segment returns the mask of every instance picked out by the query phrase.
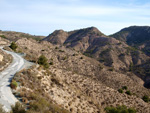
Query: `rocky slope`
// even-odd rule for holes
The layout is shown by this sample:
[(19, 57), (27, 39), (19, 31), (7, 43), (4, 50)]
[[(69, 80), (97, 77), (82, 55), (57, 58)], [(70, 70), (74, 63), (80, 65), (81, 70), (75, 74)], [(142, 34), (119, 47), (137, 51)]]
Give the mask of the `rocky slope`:
[[(38, 42), (34, 40), (30, 39), (21, 39), (16, 42), (19, 47), (17, 50), (26, 53), (26, 59), (30, 59), (28, 60), (36, 62), (41, 54), (47, 57), (50, 65), (46, 72), (38, 67), (35, 67), (29, 71), (31, 71), (31, 73), (27, 73), (24, 72), (19, 74), (20, 78), (27, 76), (34, 75), (39, 79), (42, 89), (41, 89), (44, 94), (48, 94), (50, 99), (54, 100), (54, 103), (59, 105), (71, 112), (83, 112), (87, 111), (94, 112), (104, 112), (104, 108), (107, 106), (112, 106), (125, 105), (129, 107), (133, 107), (137, 109), (139, 113), (150, 112), (149, 106), (150, 107), (149, 103), (144, 102), (141, 98), (145, 95), (150, 95), (150, 90), (144, 87), (144, 81), (137, 76), (133, 73), (128, 71), (121, 71), (115, 70), (111, 67), (106, 66), (98, 61), (92, 58), (86, 56), (79, 52), (61, 45), (54, 45), (46, 41)], [(129, 56), (126, 60), (129, 62), (133, 60), (130, 54), (132, 54), (139, 59), (143, 59), (148, 57), (141, 53), (134, 54), (137, 53), (123, 42), (123, 45), (129, 49), (125, 49), (129, 51), (130, 51)], [(118, 92), (118, 89), (122, 88), (123, 86), (127, 86), (129, 91), (131, 92), (131, 95), (124, 93), (123, 94)], [(31, 85), (19, 86), (26, 89), (33, 91)], [(32, 83), (31, 79), (27, 79), (23, 84), (34, 83), (34, 80)], [(23, 80), (15, 79), (19, 82), (23, 82)], [(120, 57), (125, 57), (127, 56), (122, 54)], [(124, 49), (121, 47), (121, 53)], [(117, 45), (113, 45), (113, 47), (117, 47)], [(111, 54), (116, 51), (114, 49)], [(138, 54), (142, 54), (139, 57)], [(116, 42), (118, 41), (114, 39)], [(35, 72), (33, 75), (32, 73)], [(121, 59), (124, 60), (124, 58)]]
[[(122, 41), (131, 46), (135, 49), (138, 50), (136, 49), (140, 50), (147, 55), (150, 56), (150, 27), (148, 26), (130, 26), (132, 27), (125, 28), (116, 33), (112, 35), (110, 35), (118, 40)], [(145, 63), (143, 63), (136, 65), (132, 66), (134, 67), (132, 70), (135, 74), (141, 77), (145, 82), (145, 86), (149, 88), (150, 87), (149, 78), (150, 71), (149, 68), (150, 63), (148, 59)]]

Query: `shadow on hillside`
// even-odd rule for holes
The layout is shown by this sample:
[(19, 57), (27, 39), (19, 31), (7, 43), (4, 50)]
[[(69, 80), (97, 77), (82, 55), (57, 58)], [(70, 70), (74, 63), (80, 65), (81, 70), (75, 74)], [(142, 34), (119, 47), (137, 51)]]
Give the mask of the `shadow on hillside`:
[(150, 90), (150, 61), (148, 60), (145, 64), (139, 65), (134, 67), (133, 72), (133, 73), (143, 80), (144, 82), (144, 86), (145, 88), (149, 88)]

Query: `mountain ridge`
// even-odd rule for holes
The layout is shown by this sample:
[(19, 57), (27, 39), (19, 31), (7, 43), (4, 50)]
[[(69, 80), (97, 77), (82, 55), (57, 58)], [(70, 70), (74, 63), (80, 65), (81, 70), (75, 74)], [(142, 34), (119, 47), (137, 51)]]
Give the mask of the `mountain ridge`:
[(133, 47), (135, 47), (141, 50), (148, 55), (150, 55), (150, 26), (130, 26), (132, 27), (128, 27), (123, 29), (116, 33), (112, 35), (111, 36), (115, 38), (124, 42)]
[[(100, 32), (97, 28), (93, 27), (89, 27), (87, 28), (81, 29), (68, 32), (62, 31), (64, 30), (59, 31), (55, 31), (47, 37), (42, 40), (43, 41), (45, 40), (57, 45), (64, 45), (65, 47), (75, 49), (73, 50), (79, 51), (86, 55), (94, 58), (101, 62), (104, 62), (105, 65), (110, 66), (114, 68), (119, 70), (121, 68), (129, 68), (129, 66), (133, 61), (133, 64), (140, 64), (140, 62), (146, 62), (146, 60), (144, 60), (149, 58), (144, 55), (144, 53), (142, 56), (142, 52), (136, 52), (139, 51), (135, 49), (130, 47), (125, 41), (119, 40), (118, 40), (112, 36), (111, 37), (107, 36)], [(60, 44), (60, 41), (57, 41), (63, 39), (62, 43)], [(64, 33), (67, 33), (67, 35), (60, 35)], [(138, 56), (137, 56), (133, 54), (138, 54)], [(121, 54), (124, 55), (126, 56), (121, 56)], [(56, 34), (54, 35), (52, 37), (52, 34)], [(126, 54), (129, 53), (130, 53), (130, 55)], [(119, 66), (118, 64), (119, 61)]]

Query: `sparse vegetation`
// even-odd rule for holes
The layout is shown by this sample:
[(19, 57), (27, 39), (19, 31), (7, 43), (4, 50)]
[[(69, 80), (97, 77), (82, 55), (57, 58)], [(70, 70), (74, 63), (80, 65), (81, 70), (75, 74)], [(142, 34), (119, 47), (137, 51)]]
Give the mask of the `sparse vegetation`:
[[(40, 77), (37, 77), (35, 72), (31, 71), (31, 69), (27, 69), (20, 72), (18, 72), (14, 78), (15, 80), (20, 81), (20, 84), (21, 86), (23, 82), (24, 84), (25, 82), (24, 87), (28, 87), (28, 88), (32, 89), (33, 92), (29, 91), (25, 89), (19, 90), (19, 98), (21, 97), (22, 102), (25, 106), (24, 107), (21, 105), (17, 103), (13, 108), (12, 113), (43, 113), (70, 113), (62, 107), (54, 103), (53, 102), (46, 93), (45, 94), (43, 88), (42, 90), (41, 82), (40, 84), (41, 79), (37, 79)], [(58, 79), (53, 77), (51, 80), (54, 83), (58, 85), (61, 85)], [(51, 73), (47, 71), (50, 75)], [(26, 108), (27, 110), (24, 112), (24, 111)], [(31, 81), (33, 82), (28, 82)]]
[[(38, 43), (30, 41), (32, 45), (22, 44), (20, 41), (20, 46), (17, 40), (18, 47), (25, 51), (30, 55), (29, 57), (35, 56), (35, 60), (41, 65), (46, 64), (39, 63), (38, 59), (38, 55), (42, 54), (50, 60), (46, 60), (51, 67), (47, 69), (42, 68), (45, 66), (41, 66), (37, 70), (31, 69), (26, 72), (22, 71), (20, 75), (16, 80), (18, 84), (27, 88), (26, 90), (18, 89), (22, 87), (17, 87), (17, 90), (21, 90), (18, 95), (23, 103), (27, 105), (27, 107), (31, 113), (38, 112), (42, 112), (46, 113), (50, 109), (58, 109), (62, 110), (62, 106), (72, 112), (95, 112), (99, 110), (96, 104), (100, 103), (100, 109), (104, 110), (103, 108), (107, 106), (115, 106), (124, 104), (130, 106), (134, 106), (138, 109), (143, 112), (149, 111), (149, 105), (144, 102), (141, 104), (141, 96), (145, 94), (149, 95), (149, 91), (145, 88), (139, 83), (144, 83), (140, 78), (143, 71), (136, 69), (141, 72), (137, 74), (139, 75), (137, 78), (135, 71), (135, 67), (146, 68), (147, 76), (150, 71), (148, 65), (142, 64), (147, 60), (148, 56), (141, 55), (140, 51), (133, 48), (128, 47), (124, 42), (119, 43), (119, 42), (112, 38), (98, 37), (94, 37), (92, 38), (87, 35), (87, 37), (83, 37), (84, 33), (81, 35), (76, 34), (77, 38), (69, 34), (71, 43), (64, 42), (68, 44), (64, 46), (61, 45), (57, 47), (50, 43), (42, 42)], [(44, 99), (49, 105), (49, 107), (42, 105), (40, 101)], [(27, 95), (31, 93), (30, 90), (34, 92), (37, 97)], [(88, 56), (92, 56), (94, 58), (88, 58), (82, 55), (82, 52), (86, 52), (84, 54)], [(134, 111), (128, 107), (124, 112), (129, 112)], [(102, 61), (101, 66), (95, 59)], [(75, 45), (74, 41), (81, 43)], [(55, 103), (62, 103), (64, 100), (63, 104), (58, 105)], [(130, 95), (134, 95), (135, 92), (137, 94), (134, 96), (127, 96)], [(44, 98), (40, 100), (34, 99), (38, 97), (37, 99)], [(47, 70), (50, 70), (49, 74), (48, 75)], [(74, 47), (76, 50), (70, 49)], [(69, 47), (71, 48), (65, 48), (65, 46)], [(78, 57), (76, 54), (78, 50)], [(72, 38), (75, 39), (72, 42)], [(28, 49), (24, 49), (25, 46)], [(38, 110), (42, 108), (42, 111)], [(129, 54), (126, 53), (128, 50)], [(78, 101), (75, 99), (78, 98)], [(134, 64), (133, 66), (132, 61)], [(117, 109), (117, 107), (114, 108)]]
[(119, 94), (120, 93), (124, 93), (124, 91), (125, 89), (125, 93), (128, 95), (131, 95), (131, 93), (128, 89), (127, 91), (128, 87), (126, 86), (122, 86), (122, 88), (118, 89)]
[(5, 38), (3, 39), (7, 39), (5, 35), (0, 35), (0, 37)]
[(136, 113), (136, 110), (133, 108), (128, 108), (124, 105), (120, 106), (114, 107), (106, 107), (105, 109), (106, 113)]

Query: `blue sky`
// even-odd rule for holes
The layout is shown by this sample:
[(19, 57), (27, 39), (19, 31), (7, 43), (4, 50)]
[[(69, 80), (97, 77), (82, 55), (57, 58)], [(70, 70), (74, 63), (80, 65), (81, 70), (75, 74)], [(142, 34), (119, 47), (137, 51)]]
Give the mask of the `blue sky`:
[(131, 26), (132, 25), (149, 26), (150, 24), (150, 2), (147, 0), (0, 0), (0, 30), (7, 30), (23, 32), (28, 33), (35, 35), (44, 35), (46, 36), (52, 32), (57, 29), (62, 29), (66, 31), (68, 31), (83, 28), (94, 26), (96, 27), (105, 34), (108, 35), (116, 32), (125, 27)]

